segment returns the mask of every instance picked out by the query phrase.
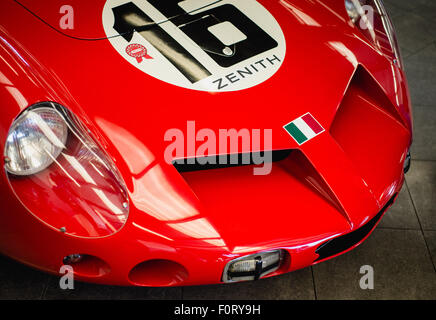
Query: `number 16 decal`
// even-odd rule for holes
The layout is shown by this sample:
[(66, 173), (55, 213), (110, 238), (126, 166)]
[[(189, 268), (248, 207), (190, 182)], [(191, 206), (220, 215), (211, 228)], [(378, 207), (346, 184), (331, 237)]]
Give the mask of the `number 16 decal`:
[[(263, 82), (271, 77), (280, 67), (285, 57), (286, 47), (283, 33), (277, 21), (264, 7), (255, 0), (182, 0), (151, 0), (145, 1), (133, 0), (127, 1), (107, 0), (103, 14), (103, 25), (111, 43), (124, 58), (147, 74), (169, 83), (191, 89), (207, 91), (232, 91), (245, 89)], [(126, 47), (136, 43), (144, 47), (152, 58), (139, 63), (126, 53)]]

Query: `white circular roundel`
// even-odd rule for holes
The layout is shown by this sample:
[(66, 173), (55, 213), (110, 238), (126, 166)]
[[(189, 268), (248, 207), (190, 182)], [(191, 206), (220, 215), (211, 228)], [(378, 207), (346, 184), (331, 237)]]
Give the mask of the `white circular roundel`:
[(286, 48), (285, 38), (279, 24), (267, 9), (255, 0), (107, 0), (103, 12), (103, 25), (110, 42), (120, 55), (134, 66), (151, 76), (171, 84), (189, 89), (214, 92), (243, 90), (257, 85), (267, 80), (279, 69), (285, 58)]

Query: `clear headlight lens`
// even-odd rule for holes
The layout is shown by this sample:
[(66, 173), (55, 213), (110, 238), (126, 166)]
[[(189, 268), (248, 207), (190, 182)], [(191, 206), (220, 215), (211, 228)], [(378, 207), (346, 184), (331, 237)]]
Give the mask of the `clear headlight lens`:
[(65, 234), (88, 238), (109, 236), (120, 230), (126, 222), (129, 214), (129, 204), (128, 193), (121, 175), (111, 158), (97, 140), (93, 137), (80, 119), (67, 109), (57, 103), (45, 102), (30, 107), (21, 114), (11, 126), (5, 146), (5, 168), (10, 184), (16, 195), (27, 210), (44, 223)]
[(17, 118), (9, 131), (4, 152), (6, 168), (9, 173), (16, 175), (32, 175), (45, 169), (53, 163), (53, 159), (57, 158), (65, 146), (68, 134), (68, 128), (63, 118), (56, 109), (42, 107), (26, 111)]
[(401, 56), (393, 25), (391, 20), (381, 0), (345, 0), (345, 7), (350, 18), (353, 23), (372, 44), (383, 54), (394, 61), (399, 67), (402, 67), (402, 63)]
[(226, 265), (223, 276), (223, 281), (226, 282), (245, 281), (250, 280), (256, 280), (265, 276), (279, 269), (283, 260), (285, 254), (283, 250), (275, 250), (273, 251), (261, 252), (256, 254), (245, 256), (231, 261)]
[(356, 4), (351, 0), (346, 0), (345, 3), (346, 9), (349, 16), (352, 22), (355, 23), (358, 21), (362, 14), (362, 13), (365, 14), (361, 11), (360, 13), (358, 8), (362, 6), (356, 6)]

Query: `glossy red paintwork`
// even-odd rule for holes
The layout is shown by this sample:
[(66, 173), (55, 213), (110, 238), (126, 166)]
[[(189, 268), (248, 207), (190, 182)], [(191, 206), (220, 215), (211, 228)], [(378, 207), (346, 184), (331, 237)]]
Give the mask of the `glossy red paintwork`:
[[(181, 276), (184, 281), (150, 282), (141, 285), (189, 285), (220, 282), (225, 264), (234, 258), (259, 251), (281, 248), (289, 252), (291, 262), (274, 274), (310, 266), (317, 257), (315, 250), (322, 242), (360, 227), (379, 212), (390, 197), (400, 190), (403, 182), (403, 162), (411, 142), (411, 106), (404, 72), (373, 48), (349, 20), (342, 1), (259, 0), (279, 22), (285, 34), (287, 45), (286, 59), (278, 72), (266, 82), (247, 90), (219, 94), (188, 90), (149, 77), (122, 59), (107, 40), (86, 41), (67, 37), (39, 20), (14, 1), (6, 0), (0, 3), (0, 150), (3, 150), (8, 129), (16, 116), (28, 106), (40, 101), (55, 101), (70, 109), (85, 123), (116, 164), (126, 184), (130, 200), (129, 220), (120, 231), (108, 237), (87, 239), (66, 235), (36, 220), (17, 199), (4, 172), (0, 176), (1, 207), (0, 252), (41, 270), (58, 273), (64, 256), (74, 253), (88, 254), (102, 260), (104, 272), (77, 273), (79, 280), (130, 286), (129, 272), (140, 263), (150, 260), (171, 260), (182, 266), (162, 264)], [(301, 159), (294, 160), (306, 174), (300, 174), (282, 164), (274, 164), (272, 174), (264, 176), (252, 176), (251, 167), (239, 167), (181, 174), (164, 160), (164, 132), (171, 127), (185, 131), (187, 120), (195, 120), (197, 128), (226, 128), (273, 129), (273, 149), (299, 149)], [(70, 36), (89, 38), (102, 37), (101, 12), (104, 1), (69, 1), (80, 18)], [(380, 109), (365, 110), (365, 104), (375, 106), (364, 97), (372, 93), (350, 85), (359, 64), (374, 78), (397, 111), (401, 121), (394, 120)], [(300, 147), (281, 127), (307, 112), (311, 113), (327, 131)], [(21, 1), (57, 29), (61, 1)], [(351, 93), (356, 97), (356, 109), (340, 113), (344, 121), (363, 121), (344, 126), (353, 132), (346, 135), (343, 126), (336, 131), (340, 143), (334, 138), (330, 129), (340, 107)], [(375, 122), (376, 129), (365, 130), (362, 124)], [(296, 10), (310, 18), (311, 24), (295, 14)], [(359, 157), (359, 149), (365, 150), (364, 156)], [(51, 210), (41, 205), (40, 210)]]

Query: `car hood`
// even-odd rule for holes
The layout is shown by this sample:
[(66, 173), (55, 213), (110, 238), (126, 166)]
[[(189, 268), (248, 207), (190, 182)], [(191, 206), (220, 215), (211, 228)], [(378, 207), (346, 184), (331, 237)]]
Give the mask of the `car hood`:
[[(195, 90), (170, 83), (144, 72), (120, 54), (108, 36), (125, 40), (125, 35), (109, 34), (101, 22), (105, 1), (71, 1), (78, 19), (73, 30), (63, 30), (59, 25), (59, 11), (45, 11), (57, 1), (37, 1), (19, 0), (21, 4), (46, 23), (39, 21), (23, 10), (21, 14), (37, 36), (33, 37), (22, 33), (18, 22), (8, 22), (8, 29), (27, 51), (63, 85), (59, 101), (86, 119), (92, 130), (98, 132), (102, 143), (113, 157), (128, 187), (134, 208), (149, 215), (132, 215), (151, 230), (162, 230), (162, 220), (169, 229), (189, 238), (202, 237), (213, 242), (239, 231), (243, 243), (266, 242), (272, 231), (263, 236), (252, 232), (259, 224), (258, 216), (268, 228), (284, 239), (334, 235), (346, 229), (359, 227), (379, 211), (401, 183), (402, 161), (410, 142), (410, 134), (401, 118), (407, 108), (407, 94), (401, 70), (393, 69), (391, 63), (364, 40), (349, 21), (342, 1), (258, 0), (273, 16), (283, 32), (286, 49), (281, 66), (265, 80), (241, 90), (222, 92), (218, 90)], [(169, 142), (164, 139), (169, 130), (176, 129), (189, 136), (188, 121), (195, 121), (196, 130), (209, 129), (218, 136), (220, 129), (272, 130), (272, 150), (298, 150), (292, 161), (293, 167), (281, 166), (271, 175), (258, 179), (242, 168), (221, 169), (181, 174), (163, 158)], [(318, 137), (300, 146), (283, 127), (308, 112), (325, 130)], [(250, 144), (239, 146), (240, 153), (266, 150)], [(380, 99), (373, 101), (365, 93), (368, 82)], [(196, 148), (186, 147), (185, 157), (194, 157)], [(222, 215), (229, 210), (234, 218), (232, 223)], [(293, 225), (280, 225), (279, 221), (289, 221), (294, 216)], [(353, 111), (353, 100), (361, 107)], [(291, 211), (282, 210), (285, 202)], [(170, 17), (175, 22), (180, 15)], [(212, 230), (220, 230), (218, 236)]]
[[(269, 0), (258, 1), (275, 17), (283, 32), (286, 49), (281, 66), (265, 81), (245, 89), (228, 92), (219, 92), (217, 81), (211, 91), (190, 90), (156, 78), (133, 66), (134, 58), (129, 62), (110, 44), (113, 36), (117, 42), (130, 35), (121, 34), (113, 29), (111, 33), (104, 29), (102, 15), (106, 1), (72, 1), (76, 19), (73, 30), (60, 28), (58, 1), (41, 1), (19, 0), (20, 3), (60, 33), (56, 33), (45, 25), (38, 25), (40, 35), (26, 46), (40, 62), (54, 72), (92, 120), (105, 119), (129, 130), (152, 150), (161, 144), (165, 131), (171, 128), (179, 128), (186, 131), (187, 120), (196, 120), (196, 129), (207, 128), (214, 130), (235, 128), (274, 129), (273, 149), (286, 149), (296, 145), (281, 127), (309, 111), (325, 129), (329, 128), (353, 75), (359, 64), (365, 65), (370, 60), (375, 60), (368, 67), (386, 62), (373, 49), (356, 36), (356, 30), (347, 23), (345, 9), (335, 1), (329, 1), (312, 4), (305, 1)], [(225, 72), (221, 85), (229, 85), (232, 77), (226, 78)], [(267, 62), (268, 55), (260, 55), (258, 59)], [(241, 64), (239, 68), (228, 71), (245, 70), (246, 66)], [(389, 82), (385, 84), (389, 90), (395, 86)], [(31, 39), (23, 39), (24, 44)]]

